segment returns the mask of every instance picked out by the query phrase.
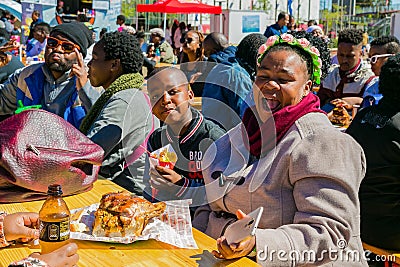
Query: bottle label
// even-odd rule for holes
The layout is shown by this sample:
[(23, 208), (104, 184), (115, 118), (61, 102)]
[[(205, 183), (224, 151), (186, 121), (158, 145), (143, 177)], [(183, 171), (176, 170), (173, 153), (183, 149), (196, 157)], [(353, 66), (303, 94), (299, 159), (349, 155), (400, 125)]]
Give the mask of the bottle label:
[(70, 231), (70, 224), (69, 219), (59, 222), (49, 222), (41, 221), (40, 224), (40, 229), (39, 227), (40, 234), (39, 239), (46, 242), (60, 242), (65, 241), (69, 239)]

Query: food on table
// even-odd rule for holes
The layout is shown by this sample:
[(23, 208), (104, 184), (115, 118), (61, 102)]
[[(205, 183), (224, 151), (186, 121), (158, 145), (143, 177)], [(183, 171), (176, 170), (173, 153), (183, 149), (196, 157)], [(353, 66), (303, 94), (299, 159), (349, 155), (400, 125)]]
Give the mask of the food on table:
[(134, 235), (139, 237), (150, 219), (160, 216), (164, 213), (166, 206), (165, 202), (154, 203), (154, 204), (142, 198), (134, 196), (125, 190), (124, 192), (115, 192), (104, 194), (101, 199), (99, 207), (96, 211), (92, 235), (99, 237), (101, 236), (106, 237), (121, 237)]
[(168, 148), (165, 148), (161, 150), (161, 151), (158, 156), (156, 153), (152, 153), (151, 152), (150, 157), (158, 160), (158, 164), (161, 166), (166, 167), (170, 169), (173, 169), (177, 160), (177, 156), (175, 152), (171, 151), (168, 151)]
[(89, 231), (89, 229), (86, 225), (86, 224), (78, 222), (75, 222), (70, 224), (70, 231), (73, 232), (85, 232)]
[(84, 232), (89, 231), (89, 227), (85, 224), (80, 222), (81, 219), (84, 213), (84, 209), (82, 208), (76, 212), (71, 214), (70, 219), (71, 220), (70, 225), (70, 231), (73, 232)]

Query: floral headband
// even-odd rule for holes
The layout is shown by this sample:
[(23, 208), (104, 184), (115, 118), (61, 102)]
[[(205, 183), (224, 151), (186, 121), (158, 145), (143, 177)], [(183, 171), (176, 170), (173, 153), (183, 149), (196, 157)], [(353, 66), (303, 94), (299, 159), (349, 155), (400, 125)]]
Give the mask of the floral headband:
[(286, 43), (291, 46), (295, 46), (300, 48), (309, 53), (312, 59), (313, 65), (313, 72), (311, 76), (311, 80), (316, 84), (320, 84), (322, 62), (320, 58), (320, 53), (316, 47), (311, 45), (309, 41), (305, 38), (297, 39), (291, 34), (284, 33), (280, 36), (276, 35), (272, 36), (267, 39), (266, 43), (261, 46), (258, 50), (257, 65), (260, 66), (262, 60), (270, 48), (280, 43)]

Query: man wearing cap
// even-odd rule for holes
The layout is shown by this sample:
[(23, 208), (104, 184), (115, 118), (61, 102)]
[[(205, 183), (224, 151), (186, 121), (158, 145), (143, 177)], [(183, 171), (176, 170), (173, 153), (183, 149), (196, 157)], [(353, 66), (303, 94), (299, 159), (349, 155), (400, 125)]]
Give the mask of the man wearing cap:
[(150, 30), (151, 36), (151, 42), (155, 44), (154, 45), (157, 52), (158, 49), (160, 53), (160, 62), (163, 63), (167, 63), (172, 64), (174, 61), (174, 55), (173, 50), (171, 46), (168, 42), (165, 41), (165, 35), (164, 31), (160, 28), (154, 28)]
[(90, 37), (90, 33), (86, 26), (82, 23), (66, 23), (55, 26), (47, 40), (45, 55), (45, 62), (31, 65), (17, 71), (9, 77), (7, 81), (0, 85), (0, 115), (12, 115), (19, 106), (18, 104), (20, 100), (24, 106), (41, 105), (43, 109), (58, 115), (77, 127), (98, 97), (99, 93), (91, 86), (84, 68), (83, 58), (86, 56), (87, 48), (93, 41)]

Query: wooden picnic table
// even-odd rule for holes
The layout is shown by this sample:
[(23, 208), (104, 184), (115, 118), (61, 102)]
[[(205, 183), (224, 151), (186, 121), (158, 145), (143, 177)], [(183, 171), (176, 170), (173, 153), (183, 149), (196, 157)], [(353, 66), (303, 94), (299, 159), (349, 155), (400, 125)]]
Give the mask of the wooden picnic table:
[[(219, 260), (212, 256), (211, 251), (216, 248), (216, 241), (210, 237), (193, 228), (193, 235), (199, 249), (182, 249), (154, 240), (140, 241), (130, 244), (121, 244), (76, 240), (72, 240), (77, 244), (79, 248), (78, 252), (80, 259), (78, 266), (96, 267), (109, 266), (121, 267), (130, 266), (239, 266), (259, 266), (248, 258), (243, 258), (236, 260)], [(98, 203), (102, 195), (109, 192), (114, 192), (123, 190), (123, 188), (108, 180), (98, 180), (91, 191), (64, 198), (70, 209), (74, 209), (90, 205), (94, 203)], [(0, 266), (8, 266), (9, 263), (23, 258), (34, 252), (39, 252), (40, 248), (32, 243), (28, 244), (18, 244), (8, 247), (0, 249)], [(0, 204), (0, 210), (10, 213), (26, 211), (38, 212), (44, 201), (33, 201), (20, 203)]]

